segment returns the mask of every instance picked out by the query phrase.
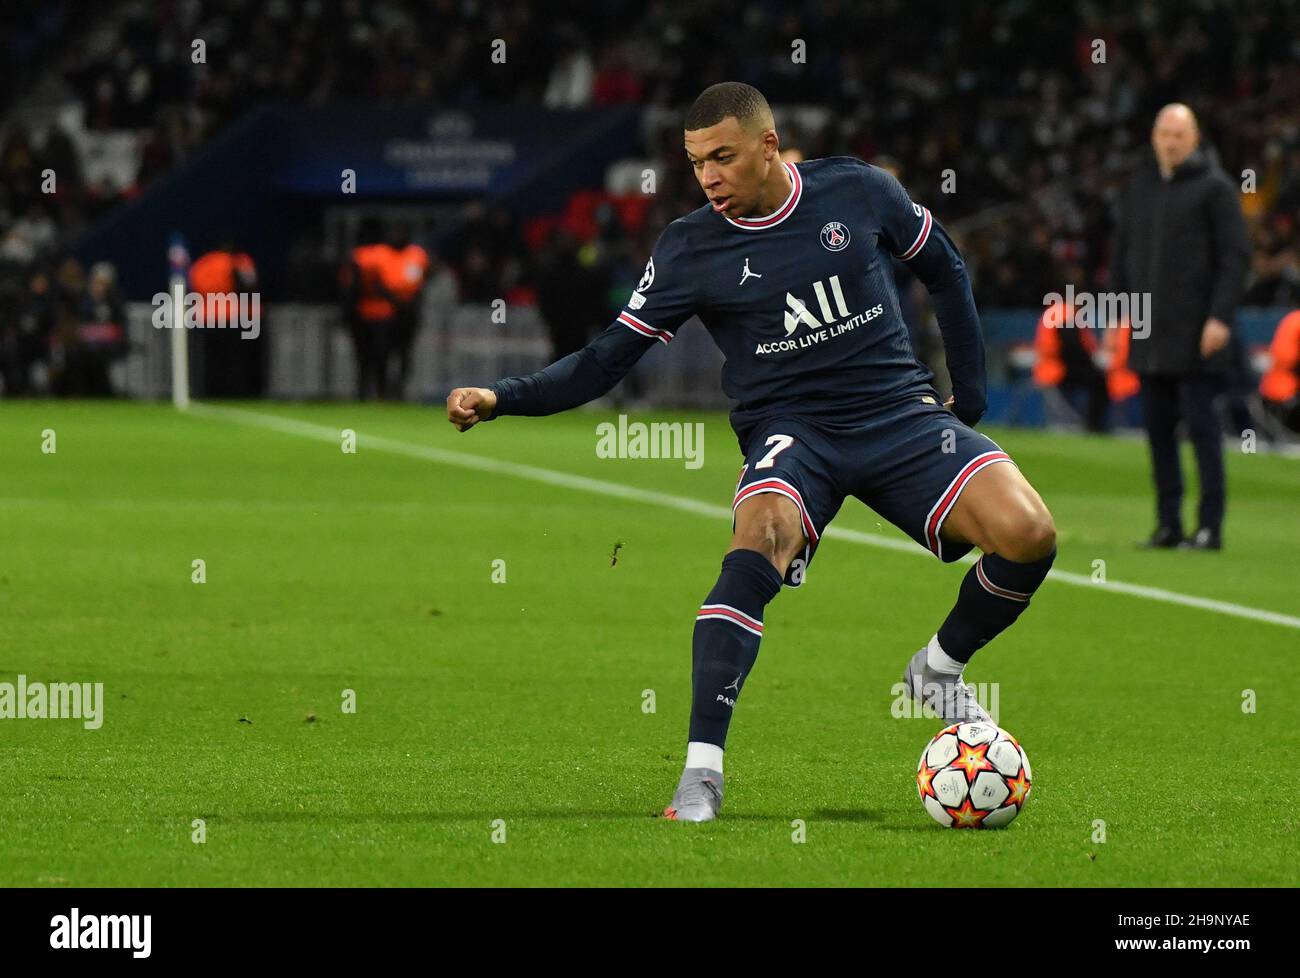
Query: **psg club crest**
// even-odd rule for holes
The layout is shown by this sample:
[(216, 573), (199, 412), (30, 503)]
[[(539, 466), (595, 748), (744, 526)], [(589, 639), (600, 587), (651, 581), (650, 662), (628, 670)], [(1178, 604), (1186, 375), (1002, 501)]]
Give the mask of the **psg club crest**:
[(822, 229), (820, 236), (821, 242), (826, 249), (833, 252), (841, 251), (849, 244), (850, 236), (849, 231), (845, 225), (837, 221), (826, 224)]

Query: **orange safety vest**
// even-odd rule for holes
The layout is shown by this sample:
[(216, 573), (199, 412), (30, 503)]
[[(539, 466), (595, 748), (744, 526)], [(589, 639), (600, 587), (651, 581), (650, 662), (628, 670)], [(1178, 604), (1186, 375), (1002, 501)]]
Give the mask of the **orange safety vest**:
[(1110, 341), (1110, 358), (1107, 370), (1107, 386), (1110, 400), (1116, 402), (1124, 400), (1137, 394), (1141, 386), (1139, 376), (1127, 367), (1131, 334), (1131, 328), (1126, 320), (1119, 328), (1109, 331)]
[(1285, 403), (1296, 397), (1300, 390), (1300, 310), (1295, 310), (1284, 317), (1278, 325), (1269, 349), (1271, 365), (1261, 380), (1259, 391), (1264, 400), (1276, 403)]
[(352, 259), (360, 278), (358, 285), (357, 314), (364, 321), (380, 321), (392, 318), (395, 313), (394, 305), (378, 291), (378, 284), (383, 281), (382, 275), (386, 256), (384, 252), (392, 250), (385, 244), (356, 246), (352, 251)]
[(223, 321), (228, 325), (238, 324), (238, 305), (230, 309), (227, 300), (216, 298), (235, 292), (237, 287), (236, 273), (252, 280), (255, 275), (255, 266), (250, 256), (244, 253), (214, 251), (205, 254), (196, 260), (190, 268), (190, 286), (193, 291), (204, 296), (203, 323), (219, 323)]
[(399, 251), (387, 245), (382, 245), (381, 260), (379, 274), (381, 280), (389, 292), (403, 301), (410, 301), (422, 288), (429, 263), (429, 256), (421, 246), (410, 244)]
[[(1060, 329), (1074, 328), (1065, 324), (1072, 324), (1076, 312), (1072, 305), (1057, 302), (1045, 310), (1037, 325), (1034, 346), (1037, 357), (1033, 371), (1034, 383), (1040, 387), (1056, 387), (1065, 379), (1066, 368), (1061, 352)], [(1081, 343), (1090, 354), (1095, 350), (1096, 342), (1091, 330), (1079, 330)]]

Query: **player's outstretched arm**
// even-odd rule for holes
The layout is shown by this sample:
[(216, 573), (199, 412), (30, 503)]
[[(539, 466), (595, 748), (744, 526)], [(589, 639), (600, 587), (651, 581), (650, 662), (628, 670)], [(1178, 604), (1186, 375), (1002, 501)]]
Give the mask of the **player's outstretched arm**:
[(503, 379), (485, 388), (457, 388), (448, 399), (448, 420), (463, 432), (477, 423), (506, 415), (546, 416), (580, 406), (608, 393), (655, 343), (669, 344), (677, 328), (694, 313), (694, 278), (691, 273), (687, 233), (681, 221), (674, 222), (660, 235), (642, 278), (619, 316), (585, 347), (530, 375)]
[(448, 420), (460, 431), (464, 431), (481, 421), (491, 420), (495, 415), (497, 397), (492, 390), (485, 388), (455, 388), (449, 395), (447, 399)]
[(614, 387), (656, 341), (628, 328), (620, 321), (616, 321), (585, 347), (530, 375), (502, 379), (486, 388), (457, 388), (447, 397), (448, 420), (462, 432), (481, 421), (488, 421), (504, 415), (545, 416), (571, 409), (602, 396)]

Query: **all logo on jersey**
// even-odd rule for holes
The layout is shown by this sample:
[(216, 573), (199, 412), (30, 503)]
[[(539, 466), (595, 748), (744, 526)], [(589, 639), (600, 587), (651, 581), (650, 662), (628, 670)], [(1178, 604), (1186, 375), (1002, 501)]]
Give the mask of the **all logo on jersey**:
[[(781, 354), (810, 348), (848, 333), (882, 315), (885, 307), (882, 302), (856, 315), (851, 315), (838, 274), (825, 281), (814, 282), (812, 288), (816, 301), (816, 308), (811, 308), (804, 300), (790, 292), (786, 292), (786, 309), (784, 315), (785, 339), (759, 343), (754, 351), (756, 355)], [(809, 328), (801, 336), (794, 336), (801, 324)]]
[(763, 277), (761, 273), (757, 273), (750, 270), (748, 257), (744, 261), (744, 265), (742, 271), (742, 276), (739, 283), (742, 286), (750, 277), (759, 278)]
[(842, 223), (835, 220), (826, 224), (821, 230), (820, 237), (822, 245), (828, 250), (834, 252), (842, 251), (849, 244), (850, 238), (849, 229)]
[(848, 317), (849, 313), (838, 275), (829, 278), (830, 289), (838, 311), (838, 318), (832, 311), (825, 284), (821, 281), (815, 282), (813, 287), (822, 315), (821, 321), (809, 310), (802, 300), (787, 291), (786, 297), (787, 307), (784, 319), (786, 336), (792, 335), (802, 323), (815, 330), (840, 318)]

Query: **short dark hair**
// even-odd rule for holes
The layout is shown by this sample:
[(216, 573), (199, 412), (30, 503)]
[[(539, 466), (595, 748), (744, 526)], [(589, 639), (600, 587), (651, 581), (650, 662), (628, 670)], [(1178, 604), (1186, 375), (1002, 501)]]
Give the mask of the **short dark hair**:
[(684, 130), (696, 130), (711, 127), (729, 117), (735, 117), (741, 125), (747, 128), (761, 122), (766, 122), (772, 118), (772, 112), (766, 98), (755, 87), (739, 82), (721, 82), (708, 87), (700, 94), (687, 112), (684, 123)]

